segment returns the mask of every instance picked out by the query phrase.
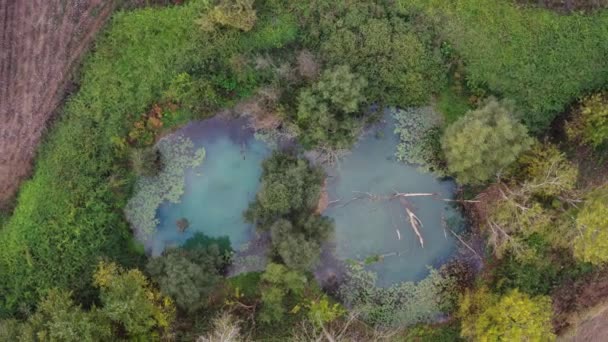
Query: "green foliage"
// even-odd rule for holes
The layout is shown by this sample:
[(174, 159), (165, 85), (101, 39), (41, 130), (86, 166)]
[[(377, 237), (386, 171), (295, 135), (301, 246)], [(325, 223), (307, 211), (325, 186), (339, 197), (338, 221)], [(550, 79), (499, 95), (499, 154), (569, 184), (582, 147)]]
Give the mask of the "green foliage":
[(548, 144), (535, 144), (530, 151), (522, 155), (519, 161), (519, 167), (523, 174), (524, 182), (524, 186), (531, 195), (547, 198), (554, 197), (569, 191), (574, 191), (578, 177), (578, 167), (566, 159), (565, 154), (559, 151), (556, 146)]
[(405, 342), (455, 342), (464, 341), (460, 336), (460, 330), (458, 325), (452, 324), (446, 325), (441, 325), (437, 326), (420, 324), (407, 329), (406, 333), (401, 337), (400, 335), (401, 340)]
[(158, 174), (162, 168), (161, 161), (161, 157), (160, 153), (157, 149), (153, 148), (137, 148), (132, 150), (131, 155), (131, 160), (132, 168), (136, 175), (148, 177), (152, 177)]
[(329, 238), (333, 230), (333, 226), (331, 222), (328, 218), (317, 215), (313, 215), (299, 220), (292, 224), (290, 221), (283, 219), (278, 220), (270, 227), (272, 243), (278, 254), (286, 265), (294, 270), (305, 271), (311, 270), (318, 264), (321, 247), (321, 243)]
[(54, 127), (39, 150), (36, 168), (31, 180), (23, 184), (13, 216), (0, 233), (0, 301), (0, 312), (14, 313), (18, 306), (33, 306), (50, 288), (71, 289), (77, 299), (89, 304), (92, 300), (91, 279), (98, 258), (105, 255), (124, 262), (133, 260), (128, 248), (131, 233), (121, 211), (128, 197), (132, 179), (127, 168), (128, 151), (123, 148), (123, 139), (139, 114), (147, 111), (152, 103), (160, 97), (172, 79), (196, 57), (198, 35), (193, 22), (202, 9), (202, 1), (190, 1), (187, 5), (162, 8), (151, 8), (115, 13), (108, 29), (97, 42), (94, 53), (87, 58), (82, 68), (81, 86), (77, 94), (70, 97)]
[(205, 156), (205, 149), (195, 150), (192, 141), (187, 138), (177, 136), (163, 139), (156, 145), (163, 159), (163, 169), (156, 176), (143, 176), (138, 179), (134, 194), (125, 207), (125, 215), (137, 235), (143, 239), (153, 232), (159, 222), (156, 216), (156, 211), (159, 205), (165, 201), (178, 203), (184, 191), (184, 174), (186, 169), (200, 166)]
[(259, 321), (266, 323), (270, 323), (279, 321), (284, 317), (286, 310), (284, 301), (286, 296), (289, 295), (298, 297), (302, 295), (307, 282), (306, 277), (297, 271), (288, 270), (285, 266), (278, 264), (270, 263), (261, 278), (262, 284), (261, 292), (262, 308), (259, 314)]
[(101, 314), (116, 323), (120, 324), (131, 338), (150, 338), (155, 335), (155, 329), (167, 330), (172, 324), (175, 314), (175, 309), (171, 300), (161, 294), (151, 286), (145, 276), (137, 269), (125, 271), (113, 263), (100, 262), (93, 281), (100, 291), (100, 300), (103, 306), (100, 310)]
[(467, 98), (457, 92), (450, 87), (446, 87), (440, 94), (437, 100), (436, 109), (443, 114), (446, 123), (450, 124), (454, 122), (458, 119), (463, 116), (472, 109), (473, 109)]
[(439, 140), (439, 126), (441, 122), (441, 117), (430, 107), (422, 108), (408, 108), (394, 111), (392, 116), (396, 119), (394, 132), (398, 135), (400, 140), (395, 155), (398, 160), (407, 163), (420, 165), (422, 169), (442, 173), (441, 148)]
[(159, 286), (161, 291), (175, 300), (176, 305), (186, 311), (193, 312), (206, 306), (208, 298), (212, 291), (220, 282), (222, 278), (220, 272), (226, 265), (228, 256), (222, 253), (218, 245), (213, 244), (205, 248), (187, 249), (175, 249), (167, 251), (161, 256), (151, 259), (146, 266), (151, 277)]
[(248, 272), (247, 273), (243, 273), (227, 278), (227, 282), (230, 286), (232, 290), (241, 294), (247, 298), (251, 298), (256, 297), (259, 291), (259, 286), (261, 279), (262, 272)]
[(150, 287), (146, 279), (139, 270), (124, 271), (113, 263), (101, 262), (94, 277), (95, 283), (99, 288), (102, 308), (94, 306), (86, 312), (75, 304), (70, 293), (64, 290), (52, 289), (38, 305), (37, 311), (23, 323), (13, 320), (3, 321), (0, 325), (0, 335), (12, 341), (108, 341), (126, 338), (147, 340), (159, 338), (158, 329), (166, 330), (172, 322), (175, 311), (170, 300), (160, 295), (154, 288)]
[(295, 230), (289, 221), (282, 219), (275, 222), (271, 227), (271, 236), (273, 244), (284, 263), (290, 268), (303, 271), (310, 270), (319, 262), (320, 244), (313, 240), (307, 240), (305, 236)]
[(210, 237), (200, 232), (196, 232), (193, 236), (184, 242), (181, 248), (187, 251), (191, 251), (204, 250), (210, 248), (218, 248), (220, 254), (225, 255), (231, 254), (233, 250), (232, 250), (230, 241), (229, 237), (225, 236), (217, 238)]
[(201, 27), (205, 31), (212, 31), (218, 27), (232, 27), (246, 32), (251, 30), (256, 23), (257, 17), (255, 9), (253, 8), (254, 0), (221, 0), (219, 4), (215, 6), (204, 14), (198, 21)]
[(528, 137), (526, 128), (514, 120), (511, 108), (492, 99), (486, 104), (477, 110), (471, 111), (451, 125), (446, 130), (442, 141), (442, 145), (446, 158), (449, 171), (456, 175), (458, 181), (464, 184), (473, 184), (485, 182), (496, 176), (500, 171), (508, 166), (516, 160), (518, 156), (532, 145), (532, 139)]
[[(562, 249), (569, 248), (575, 233), (575, 228), (571, 218), (572, 200), (577, 198), (575, 187), (578, 176), (578, 169), (554, 145), (538, 143), (519, 158), (518, 169), (512, 176), (514, 184), (510, 186), (506, 184), (494, 185), (493, 190), (497, 196), (487, 200), (485, 205), (487, 214), (485, 227), (490, 234), (489, 241), (499, 259), (507, 250), (519, 259), (536, 262), (541, 261), (542, 257), (537, 247), (545, 244), (554, 249)], [(543, 241), (535, 247), (533, 241)]]
[(288, 44), (296, 41), (298, 33), (298, 26), (295, 17), (289, 13), (269, 13), (263, 17), (253, 30), (247, 35), (241, 36), (241, 45), (247, 50), (266, 50), (282, 48)]
[(579, 232), (574, 241), (574, 254), (577, 259), (597, 265), (605, 264), (608, 260), (608, 187), (604, 187), (593, 191), (587, 195), (583, 208), (578, 215), (576, 219), (576, 226)]
[(563, 15), (549, 11), (518, 6), (511, 1), (485, 0), (452, 1), (440, 0), (399, 0), (397, 6), (403, 15), (410, 15), (420, 10), (426, 14), (424, 18), (448, 41), (464, 62), (467, 82), (471, 88), (483, 88), (507, 98), (513, 99), (525, 114), (523, 118), (530, 131), (537, 132), (547, 128), (555, 116), (576, 98), (586, 92), (604, 86), (608, 77), (608, 62), (605, 57), (608, 52), (608, 13), (600, 11), (589, 15), (578, 13)]
[(588, 144), (596, 148), (601, 146), (608, 141), (608, 93), (600, 93), (588, 97), (583, 100), (579, 109), (575, 111), (573, 120), (567, 123), (566, 130), (569, 138)]
[(331, 220), (314, 213), (316, 209), (320, 196), (323, 174), (320, 169), (312, 167), (309, 162), (287, 153), (275, 152), (271, 157), (264, 161), (260, 188), (255, 201), (251, 203), (245, 214), (246, 220), (256, 224), (257, 229), (270, 232), (273, 250), (288, 267), (300, 271), (310, 271), (318, 262), (321, 249), (321, 244), (329, 238), (333, 232), (333, 225)]
[(308, 318), (314, 325), (321, 326), (332, 322), (346, 314), (346, 310), (338, 303), (333, 303), (333, 305), (325, 294), (321, 299), (315, 300), (311, 300), (307, 306), (308, 310)]
[(359, 264), (349, 265), (347, 276), (340, 289), (340, 295), (346, 306), (360, 313), (364, 320), (375, 325), (383, 327), (393, 327), (431, 321), (436, 318), (443, 312), (449, 310), (452, 302), (452, 296), (451, 292), (454, 286), (453, 279), (441, 275), (435, 270), (431, 270), (429, 276), (417, 283), (405, 282), (385, 288), (375, 286), (376, 276), (372, 272), (366, 271)]
[(301, 130), (300, 139), (305, 146), (310, 147), (321, 145), (327, 145), (333, 148), (346, 148), (353, 144), (363, 125), (358, 112), (360, 104), (365, 101), (364, 92), (368, 83), (365, 79), (351, 72), (348, 66), (342, 65), (326, 71), (322, 74), (320, 80), (312, 87), (301, 92), (298, 98), (296, 121)]
[(463, 337), (475, 340), (488, 341), (551, 341), (556, 338), (552, 331), (551, 319), (552, 311), (550, 298), (545, 296), (529, 297), (515, 289), (500, 297), (490, 293), (484, 287), (472, 293), (468, 291), (461, 299), (458, 314), (462, 321), (461, 333)]
[(312, 212), (317, 205), (320, 195), (323, 174), (321, 170), (313, 167), (305, 160), (287, 153), (274, 152), (272, 156), (263, 162), (263, 169), (260, 189), (255, 200), (246, 211), (245, 216), (248, 221), (257, 225), (258, 229), (267, 230), (279, 218), (296, 216), (300, 213)]
[(398, 16), (390, 5), (383, 1), (351, 1), (347, 2), (317, 1), (314, 7), (306, 10), (313, 13), (303, 16), (307, 19), (308, 39), (311, 45), (318, 45), (324, 58), (330, 66), (342, 64), (348, 62), (355, 72), (368, 80), (367, 98), (371, 101), (377, 101), (383, 104), (403, 107), (421, 105), (428, 101), (431, 94), (440, 90), (444, 82), (440, 58), (432, 47), (433, 33), (421, 25), (415, 16)]
[(5, 340), (22, 341), (71, 341), (75, 342), (84, 341), (91, 341), (110, 340), (113, 332), (110, 320), (101, 313), (96, 307), (87, 312), (83, 311), (79, 306), (75, 305), (70, 293), (58, 290), (51, 290), (38, 306), (38, 310), (23, 323), (19, 323), (13, 326), (12, 338)]
[(574, 264), (571, 260), (571, 255), (563, 255), (551, 254), (546, 251), (540, 257), (534, 260), (527, 260), (521, 261), (517, 258), (511, 255), (504, 258), (493, 271), (495, 279), (493, 286), (499, 293), (505, 293), (512, 289), (518, 289), (523, 292), (532, 296), (541, 295), (548, 295), (558, 286), (568, 280), (575, 279), (589, 272), (591, 268), (586, 264)]
[[(220, 101), (219, 97), (210, 81), (206, 79), (192, 77), (189, 73), (182, 72), (172, 79), (167, 89), (163, 94), (164, 100), (179, 104), (181, 108), (197, 111), (210, 111), (216, 108)], [(167, 122), (167, 116), (174, 121), (179, 121), (173, 118), (180, 115), (172, 112), (171, 115), (163, 116), (163, 123), (172, 126), (172, 121)]]

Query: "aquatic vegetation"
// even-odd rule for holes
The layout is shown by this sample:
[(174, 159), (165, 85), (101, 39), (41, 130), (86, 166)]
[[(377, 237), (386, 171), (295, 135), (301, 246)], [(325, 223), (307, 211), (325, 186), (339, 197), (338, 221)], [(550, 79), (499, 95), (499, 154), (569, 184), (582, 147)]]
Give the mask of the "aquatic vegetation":
[(421, 107), (419, 108), (411, 107), (409, 108), (392, 110), (392, 116), (396, 119), (394, 133), (398, 135), (400, 141), (394, 156), (400, 161), (410, 164), (418, 165), (425, 170), (441, 172), (441, 163), (438, 159), (438, 154), (441, 150), (437, 135), (435, 131), (441, 123), (441, 116), (431, 107)]
[(452, 300), (449, 293), (454, 284), (454, 280), (443, 276), (436, 270), (431, 270), (429, 275), (418, 283), (410, 282), (402, 282), (387, 288), (381, 288), (376, 285), (377, 276), (373, 272), (367, 271), (360, 265), (355, 263), (348, 266), (347, 276), (339, 291), (341, 297), (348, 308), (361, 313), (362, 318), (369, 323), (385, 327), (393, 327), (431, 321), (451, 308)]
[(165, 138), (158, 142), (157, 148), (163, 159), (163, 168), (156, 176), (142, 176), (137, 180), (135, 193), (125, 207), (125, 214), (134, 231), (140, 239), (145, 240), (147, 236), (153, 233), (156, 227), (160, 222), (156, 217), (156, 209), (165, 201), (178, 203), (184, 191), (185, 169), (200, 166), (205, 156), (205, 149), (194, 149), (194, 145), (190, 139), (179, 136)]

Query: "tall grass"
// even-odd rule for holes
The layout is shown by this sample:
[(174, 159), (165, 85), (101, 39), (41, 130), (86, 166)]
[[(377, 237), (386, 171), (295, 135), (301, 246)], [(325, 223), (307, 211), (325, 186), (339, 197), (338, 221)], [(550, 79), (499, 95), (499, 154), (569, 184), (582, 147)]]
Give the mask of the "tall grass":
[(439, 32), (442, 39), (450, 44), (464, 61), (467, 81), (470, 88), (480, 88), (494, 94), (515, 100), (523, 113), (523, 120), (532, 130), (537, 132), (547, 128), (553, 118), (570, 103), (578, 97), (588, 92), (606, 86), (608, 80), (608, 10), (588, 15), (578, 14), (562, 15), (543, 9), (517, 7), (511, 1), (493, 0), (398, 0), (398, 6), (402, 12), (422, 11)]

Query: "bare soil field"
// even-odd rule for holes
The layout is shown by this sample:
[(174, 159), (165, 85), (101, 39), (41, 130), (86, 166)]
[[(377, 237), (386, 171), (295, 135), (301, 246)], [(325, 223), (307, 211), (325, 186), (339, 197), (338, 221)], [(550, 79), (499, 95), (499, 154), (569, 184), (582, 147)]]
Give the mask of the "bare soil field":
[(115, 1), (106, 0), (0, 0), (0, 208), (7, 205), (18, 189), (20, 182), (30, 175), (37, 147), (50, 118), (65, 94), (66, 87), (71, 77), (71, 71), (111, 12)]

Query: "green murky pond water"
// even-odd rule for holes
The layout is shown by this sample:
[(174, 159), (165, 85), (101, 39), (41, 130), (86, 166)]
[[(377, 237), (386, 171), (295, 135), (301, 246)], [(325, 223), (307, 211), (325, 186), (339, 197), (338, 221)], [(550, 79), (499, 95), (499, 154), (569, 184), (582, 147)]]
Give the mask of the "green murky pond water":
[[(324, 213), (334, 219), (336, 224), (335, 240), (328, 244), (335, 248), (335, 255), (339, 260), (354, 259), (361, 261), (369, 257), (383, 255), (382, 260), (366, 267), (378, 273), (378, 285), (383, 286), (406, 280), (420, 280), (428, 274), (428, 266), (438, 266), (452, 254), (455, 248), (455, 242), (450, 232), (444, 229), (445, 223), (460, 214), (443, 200), (452, 197), (455, 185), (450, 181), (442, 181), (413, 167), (397, 162), (393, 156), (398, 139), (393, 133), (393, 125), (391, 115), (385, 115), (385, 120), (367, 133), (340, 163), (327, 169), (329, 199), (333, 202)], [(244, 222), (242, 214), (258, 190), (262, 162), (271, 152), (266, 144), (255, 139), (243, 120), (224, 120), (217, 118), (194, 122), (176, 132), (192, 140), (196, 148), (204, 147), (207, 153), (201, 167), (185, 170), (185, 191), (179, 203), (162, 203), (157, 211), (158, 226), (155, 233), (144, 242), (147, 250), (151, 255), (159, 255), (167, 247), (181, 245), (198, 231), (213, 237), (228, 236), (235, 250), (253, 238), (253, 227)], [(366, 192), (379, 196), (389, 196), (395, 191), (404, 193), (423, 192), (437, 194), (431, 197), (407, 197), (406, 201), (363, 198), (351, 200), (355, 197), (366, 197), (358, 192)], [(423, 249), (409, 223), (404, 207), (408, 207), (422, 222), (421, 234), (424, 240)], [(176, 221), (185, 217), (189, 222), (189, 227), (184, 233), (177, 230)]]

